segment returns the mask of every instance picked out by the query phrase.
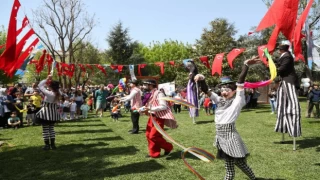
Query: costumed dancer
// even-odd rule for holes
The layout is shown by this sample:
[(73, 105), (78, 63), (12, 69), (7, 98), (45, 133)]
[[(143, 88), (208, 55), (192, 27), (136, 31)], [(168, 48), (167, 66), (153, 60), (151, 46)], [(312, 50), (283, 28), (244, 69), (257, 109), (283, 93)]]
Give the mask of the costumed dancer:
[(140, 112), (145, 112), (145, 113), (149, 112), (151, 116), (149, 117), (146, 130), (146, 136), (148, 143), (148, 147), (149, 153), (146, 157), (156, 158), (160, 157), (161, 149), (164, 149), (165, 152), (164, 155), (168, 155), (173, 149), (173, 145), (165, 140), (161, 134), (157, 130), (154, 126), (152, 122), (152, 116), (162, 129), (165, 125), (171, 128), (176, 128), (177, 124), (172, 113), (170, 108), (165, 100), (159, 99), (166, 96), (160, 91), (156, 89), (157, 85), (155, 80), (147, 80), (143, 82), (144, 88), (150, 90), (151, 95), (146, 104), (145, 107), (140, 108)]
[[(187, 86), (187, 101), (192, 104), (198, 107), (198, 99), (197, 84), (194, 80), (194, 77), (198, 74), (198, 70), (193, 60), (188, 60), (186, 64), (186, 66), (189, 71), (189, 80)], [(195, 118), (199, 116), (199, 113), (197, 108), (189, 108), (189, 114), (192, 119), (193, 119), (193, 123), (196, 124), (196, 120)]]
[(132, 80), (129, 82), (130, 90), (130, 94), (120, 99), (121, 102), (132, 101), (130, 102), (131, 106), (131, 115), (132, 125), (133, 125), (132, 129), (128, 131), (131, 134), (138, 134), (139, 130), (139, 120), (140, 114), (138, 111), (138, 110), (142, 105), (141, 94), (142, 94), (141, 90), (137, 87), (138, 83), (138, 81), (136, 80)]
[(275, 62), (277, 67), (277, 73), (280, 75), (281, 79), (277, 92), (277, 120), (275, 128), (275, 131), (282, 133), (282, 143), (284, 140), (284, 133), (289, 133), (289, 135), (294, 137), (293, 146), (293, 150), (296, 150), (295, 143), (295, 137), (301, 136), (301, 110), (297, 94), (297, 88), (299, 88), (299, 82), (294, 67), (294, 59), (289, 50), (289, 45), (284, 44), (279, 46), (280, 58)]
[[(39, 119), (42, 125), (43, 133), (43, 137), (45, 145), (43, 148), (45, 150), (53, 149), (56, 149), (55, 142), (55, 135), (54, 126), (55, 122), (60, 120), (60, 114), (58, 110), (58, 105), (60, 96), (59, 86), (59, 82), (55, 81), (52, 81), (52, 77), (50, 74), (46, 79), (41, 81), (38, 86), (41, 92), (45, 95), (43, 103), (41, 108), (37, 113), (36, 115)], [(48, 91), (45, 87), (47, 83)]]
[[(245, 145), (235, 127), (235, 122), (239, 115), (241, 110), (246, 104), (245, 98), (244, 83), (245, 78), (250, 64), (254, 64), (260, 62), (257, 57), (247, 60), (246, 60), (241, 73), (237, 82), (237, 83), (230, 80), (225, 79), (225, 81), (220, 84), (221, 97), (216, 94), (216, 93), (209, 91), (206, 85), (202, 85), (202, 90), (217, 104), (217, 108), (215, 114), (216, 135), (216, 139), (215, 144), (218, 150), (217, 158), (225, 160), (225, 167), (226, 171), (225, 180), (229, 180), (234, 179), (235, 173), (234, 164), (238, 167), (251, 179), (255, 179), (255, 175), (249, 166), (247, 165), (246, 158), (249, 154), (249, 153)], [(201, 82), (204, 78), (204, 76), (200, 74), (195, 76), (195, 81)]]

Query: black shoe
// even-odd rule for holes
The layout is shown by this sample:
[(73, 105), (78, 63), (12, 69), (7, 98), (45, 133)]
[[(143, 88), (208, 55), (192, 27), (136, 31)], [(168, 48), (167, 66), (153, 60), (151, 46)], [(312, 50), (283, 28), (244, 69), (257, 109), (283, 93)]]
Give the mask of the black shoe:
[(44, 140), (45, 146), (41, 149), (46, 150), (50, 150), (50, 147), (49, 140)]
[(51, 140), (51, 149), (53, 150), (57, 149), (55, 145), (55, 138), (54, 138), (52, 139)]

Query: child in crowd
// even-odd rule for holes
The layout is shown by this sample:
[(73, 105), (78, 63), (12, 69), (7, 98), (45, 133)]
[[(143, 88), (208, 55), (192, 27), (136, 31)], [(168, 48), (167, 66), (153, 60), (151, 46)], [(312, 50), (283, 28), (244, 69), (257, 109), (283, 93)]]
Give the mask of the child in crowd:
[(118, 121), (120, 109), (121, 104), (119, 104), (115, 101), (114, 100), (112, 109), (111, 113), (111, 117), (112, 117), (114, 121)]
[(90, 108), (90, 112), (92, 112), (93, 108), (93, 98), (91, 94), (88, 98), (87, 104)]
[(209, 99), (208, 95), (206, 95), (204, 101), (204, 103), (203, 103), (206, 114), (206, 115), (210, 115), (210, 107), (212, 103), (210, 97)]
[(34, 113), (37, 113), (41, 108), (42, 97), (41, 96), (38, 89), (35, 89), (33, 95), (29, 98), (33, 100), (33, 103), (36, 107), (36, 112)]
[(28, 102), (30, 102), (26, 105), (27, 113), (26, 119), (28, 127), (30, 124), (31, 121), (33, 126), (36, 125), (35, 121), (35, 117), (36, 107), (33, 103), (33, 100), (31, 99), (30, 98)]
[(77, 104), (76, 104), (74, 99), (72, 97), (70, 105), (70, 120), (77, 119), (77, 117), (75, 115), (77, 108)]
[(65, 100), (63, 104), (63, 113), (62, 118), (63, 120), (67, 120), (68, 114), (70, 111), (70, 106), (69, 97), (67, 96), (66, 95)]
[(14, 100), (15, 109), (17, 117), (20, 119), (20, 127), (23, 127), (23, 110), (24, 112), (23, 100), (22, 93), (18, 92), (16, 94), (16, 98)]
[(87, 119), (88, 113), (88, 112), (90, 109), (90, 108), (87, 104), (85, 100), (84, 102), (81, 106), (80, 109), (82, 112), (82, 118), (83, 118)]
[(8, 125), (15, 129), (19, 129), (18, 128), (20, 124), (20, 120), (18, 116), (17, 118), (17, 114), (14, 110), (14, 112), (12, 112), (11, 116), (8, 120)]

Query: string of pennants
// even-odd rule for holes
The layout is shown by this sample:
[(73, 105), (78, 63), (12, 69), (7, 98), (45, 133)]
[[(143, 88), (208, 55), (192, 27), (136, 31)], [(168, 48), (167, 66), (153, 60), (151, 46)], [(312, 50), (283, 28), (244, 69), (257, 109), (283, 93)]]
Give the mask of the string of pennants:
[[(0, 49), (4, 48), (4, 52), (0, 55), (0, 68), (5, 72), (8, 77), (12, 77), (16, 72), (19, 69), (25, 70), (26, 64), (35, 64), (37, 73), (39, 74), (47, 64), (48, 70), (48, 74), (51, 73), (50, 70), (56, 68), (59, 76), (65, 75), (72, 78), (77, 67), (84, 73), (88, 68), (94, 73), (94, 67), (98, 68), (104, 75), (107, 75), (105, 67), (109, 67), (113, 70), (119, 73), (123, 71), (123, 67), (128, 66), (135, 67), (132, 65), (112, 65), (90, 64), (69, 64), (55, 61), (47, 51), (48, 50), (44, 50), (39, 60), (33, 60), (34, 55), (33, 51), (44, 47), (39, 41), (37, 36), (28, 47), (23, 51), (27, 41), (30, 40), (35, 33), (29, 23), (27, 16), (24, 17), (21, 24), (21, 28), (17, 29), (17, 15), (21, 5), (19, 0), (14, 0), (14, 1), (9, 22), (6, 44), (0, 45)], [(288, 22), (282, 19), (276, 19), (272, 16), (272, 13), (276, 12), (277, 17), (281, 17), (281, 11), (275, 11), (281, 9), (287, 9), (286, 4), (280, 0), (276, 0), (274, 2), (260, 23), (256, 30), (259, 31), (275, 24), (276, 28), (271, 36), (267, 45), (258, 46), (258, 53), (261, 59), (266, 66), (268, 65), (267, 60), (263, 55), (263, 50), (267, 47), (270, 51), (274, 51), (277, 36), (281, 31), (288, 39), (292, 39), (294, 40), (296, 60), (303, 59), (301, 47), (301, 40), (303, 36), (301, 33), (302, 28), (313, 1), (314, 0), (310, 0), (306, 8), (302, 14), (297, 24), (292, 24), (293, 21)], [(222, 75), (222, 64), (225, 54), (224, 52), (215, 55), (212, 63), (211, 72), (212, 75), (217, 74)], [(234, 60), (237, 57), (247, 49), (243, 48), (236, 48), (227, 53), (227, 60), (230, 68), (234, 68), (232, 64)], [(208, 56), (202, 56), (198, 58), (206, 67), (210, 69), (209, 58)], [(157, 62), (152, 64), (160, 67), (161, 74), (164, 74), (165, 62)], [(141, 75), (141, 69), (146, 67), (149, 64), (137, 64), (138, 68), (138, 74)], [(24, 31), (27, 26), (29, 29), (17, 43), (17, 37)], [(296, 9), (290, 9), (290, 17), (296, 17)], [(175, 65), (175, 61), (169, 61), (169, 63), (173, 68)], [(296, 8), (298, 0), (292, 0)], [(40, 43), (37, 49), (34, 48)], [(291, 0), (283, 0), (287, 2)], [(187, 59), (182, 62), (186, 62)]]

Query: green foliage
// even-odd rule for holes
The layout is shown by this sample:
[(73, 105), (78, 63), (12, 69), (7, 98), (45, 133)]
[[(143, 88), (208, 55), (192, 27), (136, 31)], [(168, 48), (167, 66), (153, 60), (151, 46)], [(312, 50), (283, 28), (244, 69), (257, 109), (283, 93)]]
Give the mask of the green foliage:
[[(164, 68), (165, 74), (160, 76), (159, 83), (176, 81), (176, 84), (181, 85), (185, 83), (184, 79), (187, 75), (186, 70), (181, 65), (183, 59), (191, 58), (192, 54), (192, 49), (191, 45), (176, 41), (172, 40), (165, 40), (163, 43), (159, 42), (153, 42), (148, 46), (142, 45), (144, 44), (139, 44), (137, 51), (142, 55), (145, 62), (150, 64), (147, 68), (142, 69), (142, 75), (155, 76), (160, 75), (160, 67), (151, 64), (153, 63), (158, 62), (164, 62)], [(169, 63), (169, 61), (175, 61), (175, 65), (173, 68)]]

